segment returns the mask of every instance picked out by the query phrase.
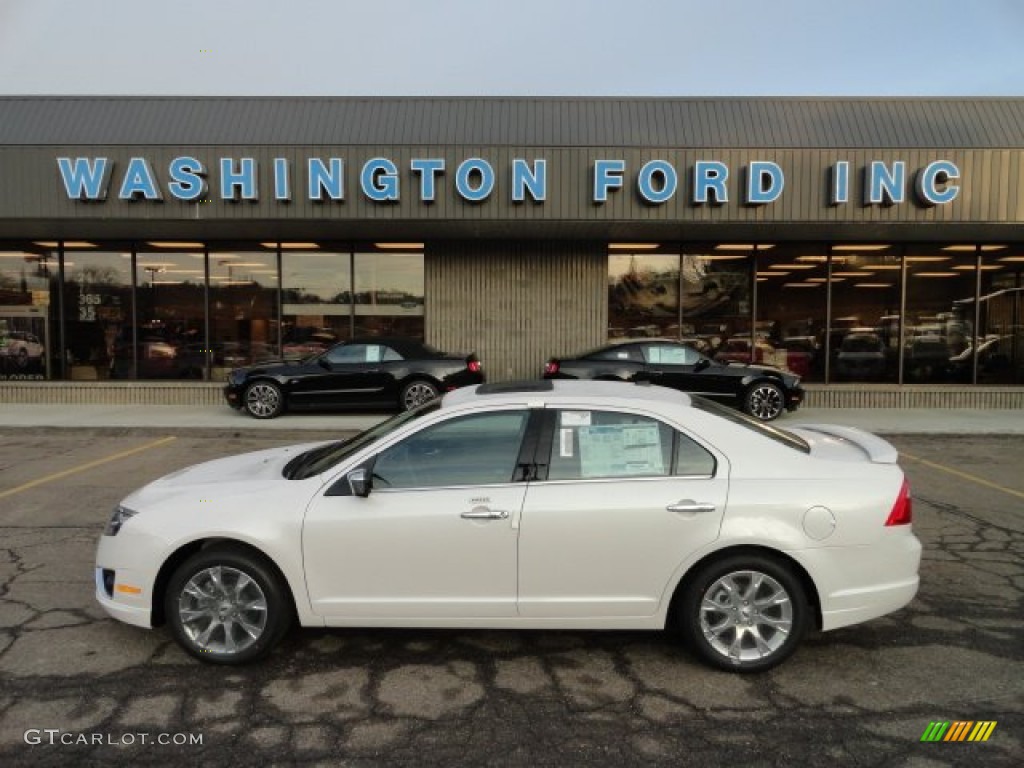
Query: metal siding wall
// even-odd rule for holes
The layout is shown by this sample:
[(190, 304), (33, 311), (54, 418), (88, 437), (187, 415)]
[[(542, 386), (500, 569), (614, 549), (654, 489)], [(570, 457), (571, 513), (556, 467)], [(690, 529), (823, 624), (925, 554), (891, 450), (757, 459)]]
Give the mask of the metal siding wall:
[(538, 377), (546, 360), (553, 355), (571, 354), (602, 344), (607, 336), (607, 257), (604, 243), (574, 243), (558, 244), (523, 242), (498, 244), (482, 243), (430, 243), (425, 255), (426, 341), (449, 352), (477, 352), (490, 381)]

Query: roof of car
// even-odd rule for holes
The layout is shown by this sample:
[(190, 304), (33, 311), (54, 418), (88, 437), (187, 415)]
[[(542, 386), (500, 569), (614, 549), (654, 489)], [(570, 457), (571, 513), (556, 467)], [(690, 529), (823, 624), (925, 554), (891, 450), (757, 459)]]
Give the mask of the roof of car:
[(447, 407), (475, 402), (486, 402), (494, 404), (532, 402), (557, 402), (584, 399), (594, 399), (624, 401), (654, 401), (685, 406), (692, 404), (690, 396), (677, 390), (653, 385), (611, 381), (546, 379), (470, 386), (457, 389), (444, 396), (443, 407)]

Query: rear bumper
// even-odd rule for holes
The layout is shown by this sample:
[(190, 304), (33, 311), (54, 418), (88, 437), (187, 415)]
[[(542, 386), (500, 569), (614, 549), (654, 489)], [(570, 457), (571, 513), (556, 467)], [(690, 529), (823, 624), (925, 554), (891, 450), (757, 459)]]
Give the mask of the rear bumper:
[(821, 608), (822, 630), (827, 631), (877, 618), (903, 608), (915, 597), (919, 584), (919, 570), (922, 548), (918, 539), (908, 530), (886, 530), (883, 541), (860, 547), (828, 547), (791, 553), (808, 571), (816, 585)]
[(785, 407), (788, 412), (796, 411), (805, 400), (805, 390), (801, 387), (797, 386), (788, 390)]

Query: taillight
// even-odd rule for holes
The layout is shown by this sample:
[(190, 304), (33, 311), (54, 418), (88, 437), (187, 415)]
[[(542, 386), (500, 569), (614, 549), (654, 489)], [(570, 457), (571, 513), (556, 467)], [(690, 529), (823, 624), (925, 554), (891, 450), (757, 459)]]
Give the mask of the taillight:
[(480, 373), (482, 370), (482, 365), (480, 361), (476, 360), (468, 360), (467, 363), (467, 368), (470, 372), (475, 373)]
[(912, 499), (908, 482), (904, 478), (900, 491), (884, 526), (894, 526), (911, 524), (912, 520)]
[(550, 360), (545, 364), (544, 371), (544, 375), (553, 375), (558, 373), (560, 369), (560, 365), (559, 361), (555, 360)]

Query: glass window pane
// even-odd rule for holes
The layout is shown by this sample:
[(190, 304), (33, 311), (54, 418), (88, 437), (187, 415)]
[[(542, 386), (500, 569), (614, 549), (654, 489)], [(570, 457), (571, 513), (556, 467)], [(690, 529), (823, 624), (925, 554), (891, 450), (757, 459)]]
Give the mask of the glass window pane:
[[(944, 250), (938, 246), (906, 248), (906, 319), (903, 325), (903, 380), (907, 383), (942, 383), (963, 375), (960, 357), (969, 352), (974, 334), (973, 312), (966, 313), (959, 308), (973, 305), (976, 288), (975, 254)], [(972, 378), (967, 365), (968, 381)]]
[(982, 248), (981, 290), (978, 305), (977, 379), (979, 384), (1024, 384), (1024, 248), (1018, 245), (1005, 248), (990, 246)]
[(364, 252), (354, 254), (355, 274), (355, 336), (398, 336), (420, 340), (424, 339), (424, 273), (423, 254), (419, 252)]
[(572, 480), (620, 477), (668, 476), (671, 465), (673, 430), (665, 424), (644, 416), (615, 412), (580, 410), (558, 411), (549, 464), (548, 480)]
[(344, 252), (310, 251), (294, 252), (284, 249), (282, 255), (282, 287), (283, 291), (282, 332), (284, 358), (300, 358), (321, 352), (337, 342), (351, 338), (352, 318), (351, 254)]
[(105, 379), (110, 376), (118, 339), (128, 337), (129, 345), (125, 348), (130, 356), (130, 342), (132, 310), (132, 279), (130, 247), (118, 248), (113, 244), (99, 244), (102, 250), (65, 251), (64, 271), (65, 342), (68, 368), (67, 377), (73, 380), (90, 380)]
[(646, 252), (625, 253), (610, 250), (608, 260), (608, 339), (655, 337), (679, 338), (679, 256), (677, 250), (668, 253)]
[[(718, 246), (704, 248), (685, 246), (682, 258), (682, 339), (712, 357), (720, 351), (733, 356), (724, 358), (748, 362), (751, 354), (750, 339), (752, 306), (750, 285), (753, 262), (753, 250), (737, 251)], [(731, 339), (738, 340), (732, 347), (722, 347)]]
[(0, 244), (0, 380), (41, 380), (50, 378), (60, 372), (59, 355), (56, 349), (58, 254), (57, 248), (26, 242)]
[(883, 244), (869, 244), (864, 246), (843, 246), (834, 249), (831, 256), (832, 278), (843, 278), (842, 282), (832, 282), (832, 318), (826, 342), (829, 350), (830, 380), (836, 381), (895, 382), (898, 378), (900, 304), (901, 300), (901, 249)]
[(210, 343), (207, 350), (191, 349), (189, 353), (203, 369), (209, 361), (211, 380), (222, 380), (230, 369), (278, 357), (277, 280), (277, 251), (257, 250), (219, 246), (209, 253), (210, 294)]
[[(789, 370), (807, 380), (824, 381), (824, 359), (822, 345), (825, 336), (828, 280), (827, 248), (823, 245), (805, 244), (779, 244), (771, 248), (758, 250), (755, 282), (757, 294), (757, 316), (755, 320), (755, 362), (761, 362)], [(833, 276), (833, 284), (847, 281), (849, 277)]]
[(152, 379), (159, 378), (186, 379), (203, 378), (203, 359), (201, 351), (205, 346), (205, 254), (202, 248), (156, 248), (143, 243), (136, 255), (137, 314), (138, 320), (136, 358), (138, 368), (134, 367), (130, 326), (124, 325), (115, 343), (111, 377)]
[(373, 484), (379, 489), (439, 487), (461, 485), (481, 485), (512, 482), (529, 411), (515, 410), (456, 418), (428, 428), (387, 449), (378, 456), (373, 468)]

